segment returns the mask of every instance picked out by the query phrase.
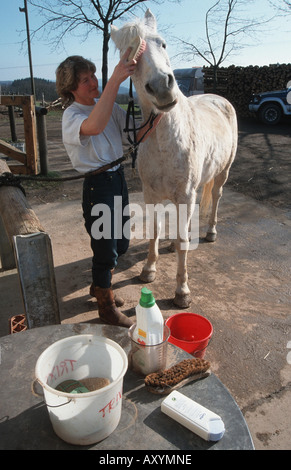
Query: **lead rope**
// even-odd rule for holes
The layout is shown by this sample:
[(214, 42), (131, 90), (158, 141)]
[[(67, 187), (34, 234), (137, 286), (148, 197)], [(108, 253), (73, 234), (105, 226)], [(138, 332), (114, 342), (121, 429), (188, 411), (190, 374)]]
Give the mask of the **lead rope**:
[[(133, 84), (131, 79), (130, 78), (129, 99), (126, 116), (126, 126), (123, 132), (127, 132), (127, 138), (129, 142), (133, 147), (134, 148), (130, 149), (130, 153), (132, 160), (132, 167), (133, 171), (135, 168), (135, 164), (137, 156), (137, 137), (136, 133), (135, 116), (135, 107), (133, 95)], [(132, 115), (133, 121), (133, 129), (129, 129), (129, 121), (130, 115)], [(130, 131), (132, 131), (134, 140), (132, 140), (130, 135)]]
[[(130, 79), (129, 98), (126, 117), (126, 126), (124, 130), (127, 134), (127, 138), (132, 147), (130, 149), (128, 153), (132, 159), (132, 168), (135, 172), (135, 162), (136, 164), (138, 146), (152, 128), (155, 120), (157, 118), (157, 114), (151, 112), (147, 120), (143, 125), (136, 129), (135, 120), (135, 107), (133, 93), (133, 86), (132, 79)], [(147, 126), (149, 123), (149, 127), (139, 140), (137, 142), (137, 132)], [(131, 114), (133, 121), (133, 128), (129, 128), (129, 120)], [(133, 132), (133, 141), (130, 134), (130, 133)]]

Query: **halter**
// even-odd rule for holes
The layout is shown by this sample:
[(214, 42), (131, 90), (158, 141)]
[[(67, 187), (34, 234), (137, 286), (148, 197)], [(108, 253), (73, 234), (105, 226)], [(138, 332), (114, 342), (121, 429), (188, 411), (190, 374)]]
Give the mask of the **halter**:
[[(131, 155), (132, 161), (132, 167), (134, 170), (137, 156), (137, 151), (139, 145), (147, 134), (153, 127), (154, 122), (158, 115), (152, 112), (150, 113), (149, 117), (145, 123), (137, 129), (135, 123), (135, 114), (133, 92), (133, 86), (132, 79), (130, 79), (129, 95), (129, 99), (126, 116), (126, 126), (124, 130), (127, 134), (127, 138), (131, 146), (131, 147), (128, 153)], [(150, 125), (147, 130), (137, 142), (137, 132), (147, 126), (149, 123)], [(129, 128), (129, 119), (131, 115), (133, 119), (133, 128)], [(130, 132), (133, 132), (133, 141), (130, 135)]]

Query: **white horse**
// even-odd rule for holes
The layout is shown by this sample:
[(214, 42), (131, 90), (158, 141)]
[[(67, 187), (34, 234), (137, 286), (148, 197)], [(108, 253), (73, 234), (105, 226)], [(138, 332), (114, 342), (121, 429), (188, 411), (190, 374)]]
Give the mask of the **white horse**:
[[(111, 27), (111, 38), (122, 55), (127, 49), (132, 39), (138, 35), (146, 42), (146, 48), (139, 61), (132, 79), (138, 96), (144, 120), (148, 118), (151, 112), (164, 114), (156, 129), (144, 143), (140, 144), (137, 161), (137, 166), (142, 183), (145, 203), (154, 205), (168, 199), (177, 206), (177, 214), (180, 203), (188, 206), (187, 223), (182, 231), (180, 227), (175, 245), (178, 259), (177, 272), (177, 282), (174, 303), (181, 308), (187, 308), (191, 301), (187, 272), (188, 232), (193, 209), (195, 204), (198, 187), (204, 187), (201, 203), (212, 196), (212, 207), (206, 239), (213, 242), (216, 238), (217, 210), (219, 201), (222, 195), (222, 188), (228, 177), (230, 167), (235, 157), (237, 146), (237, 125), (236, 114), (231, 104), (220, 96), (208, 94), (186, 98), (179, 89), (174, 77), (166, 50), (166, 43), (157, 32), (156, 20), (151, 11), (147, 10), (144, 19), (128, 24), (119, 29), (114, 26)], [(154, 227), (154, 238), (150, 240), (148, 257), (140, 278), (145, 282), (151, 282), (155, 279), (158, 254), (159, 227)]]

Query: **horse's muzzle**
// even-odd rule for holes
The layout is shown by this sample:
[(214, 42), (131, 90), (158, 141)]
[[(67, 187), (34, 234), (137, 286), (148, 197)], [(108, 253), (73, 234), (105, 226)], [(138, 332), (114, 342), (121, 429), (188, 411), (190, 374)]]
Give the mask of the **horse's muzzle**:
[(148, 82), (145, 86), (146, 91), (150, 96), (155, 98), (153, 102), (157, 109), (164, 112), (168, 111), (174, 107), (177, 103), (177, 94), (175, 88), (175, 80), (173, 74), (160, 74), (152, 80)]
[(160, 74), (145, 85), (146, 91), (151, 95), (156, 96), (159, 94), (163, 94), (171, 92), (174, 86), (175, 80), (172, 74)]
[(179, 99), (175, 99), (175, 100), (170, 103), (169, 103), (165, 105), (157, 105), (157, 104), (155, 105), (158, 110), (163, 112), (167, 112), (169, 111), (177, 104), (178, 100)]

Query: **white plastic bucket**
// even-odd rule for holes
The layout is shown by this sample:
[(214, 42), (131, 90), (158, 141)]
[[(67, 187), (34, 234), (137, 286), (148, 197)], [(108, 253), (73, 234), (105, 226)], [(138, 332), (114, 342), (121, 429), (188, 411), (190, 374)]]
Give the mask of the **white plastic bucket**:
[[(36, 380), (42, 385), (49, 416), (55, 433), (66, 442), (77, 445), (87, 445), (95, 443), (105, 438), (113, 432), (119, 423), (121, 414), (123, 380), (128, 364), (126, 353), (119, 345), (110, 339), (91, 335), (78, 335), (57, 341), (47, 348), (38, 358), (35, 369)], [(72, 394), (58, 391), (54, 388), (67, 379), (79, 380), (90, 377), (101, 377), (110, 379), (110, 384), (98, 390), (86, 393)]]

